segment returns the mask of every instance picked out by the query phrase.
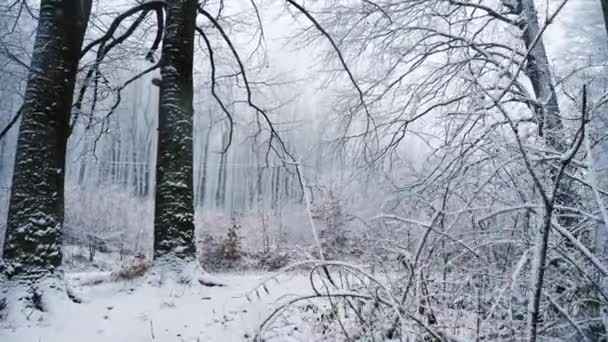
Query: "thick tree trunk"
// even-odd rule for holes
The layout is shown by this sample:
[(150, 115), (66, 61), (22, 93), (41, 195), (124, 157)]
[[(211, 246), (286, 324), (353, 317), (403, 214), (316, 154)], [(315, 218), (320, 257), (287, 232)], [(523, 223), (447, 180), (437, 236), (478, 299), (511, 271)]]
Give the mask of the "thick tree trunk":
[(193, 146), (192, 142), (193, 110), (193, 44), (195, 28), (196, 8), (196, 0), (168, 0), (166, 11), (167, 15), (165, 35), (163, 41), (159, 109), (158, 145), (156, 173), (156, 196), (154, 222), (154, 255), (155, 259), (167, 256), (188, 259), (195, 258), (193, 210)]
[(32, 276), (53, 272), (62, 262), (61, 246), (62, 242), (61, 232), (64, 218), (64, 191), (65, 155), (69, 129), (69, 122), (79, 58), (91, 7), (91, 0), (42, 0), (35, 43), (24, 103), (21, 112), (21, 121), (18, 139), (4, 249), (4, 259), (6, 263), (6, 274), (10, 277), (16, 275)]

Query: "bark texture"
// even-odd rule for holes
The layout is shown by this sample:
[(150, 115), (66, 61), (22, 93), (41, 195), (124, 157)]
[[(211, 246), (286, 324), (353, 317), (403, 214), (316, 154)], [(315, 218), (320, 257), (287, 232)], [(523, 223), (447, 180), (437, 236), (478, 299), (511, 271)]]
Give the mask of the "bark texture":
[(196, 12), (196, 0), (169, 0), (166, 7), (167, 19), (162, 51), (162, 59), (159, 106), (158, 148), (156, 172), (156, 194), (154, 224), (154, 257), (174, 256), (183, 259), (195, 258), (193, 210), (193, 149), (192, 142), (193, 108), (193, 47)]
[(4, 249), (5, 273), (10, 277), (17, 275), (36, 275), (54, 271), (62, 262), (61, 244), (64, 213), (64, 183), (65, 155), (69, 129), (69, 122), (79, 58), (91, 7), (91, 0), (42, 0), (38, 25), (24, 101), (21, 111), (21, 122), (19, 131)]

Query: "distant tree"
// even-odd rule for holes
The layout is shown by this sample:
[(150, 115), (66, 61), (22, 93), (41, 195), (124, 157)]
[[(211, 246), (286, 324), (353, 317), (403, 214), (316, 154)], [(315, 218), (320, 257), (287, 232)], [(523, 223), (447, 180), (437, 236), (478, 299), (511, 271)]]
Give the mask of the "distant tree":
[(602, 10), (603, 15), (604, 19), (604, 22), (607, 33), (608, 35), (608, 0), (601, 0)]
[(209, 124), (206, 130), (204, 143), (203, 147), (200, 167), (199, 178), (198, 202), (198, 206), (205, 207), (205, 201), (207, 189), (208, 166), (209, 154), (209, 146), (213, 125), (214, 123), (210, 113), (210, 119)]

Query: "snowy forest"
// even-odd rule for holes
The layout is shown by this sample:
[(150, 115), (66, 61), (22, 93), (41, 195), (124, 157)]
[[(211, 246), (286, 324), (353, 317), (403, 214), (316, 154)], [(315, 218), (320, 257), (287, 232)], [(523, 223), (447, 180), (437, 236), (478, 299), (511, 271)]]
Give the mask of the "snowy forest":
[(608, 4), (605, 0), (0, 0), (0, 341), (23, 342), (120, 341), (445, 341), (608, 341), (608, 133)]

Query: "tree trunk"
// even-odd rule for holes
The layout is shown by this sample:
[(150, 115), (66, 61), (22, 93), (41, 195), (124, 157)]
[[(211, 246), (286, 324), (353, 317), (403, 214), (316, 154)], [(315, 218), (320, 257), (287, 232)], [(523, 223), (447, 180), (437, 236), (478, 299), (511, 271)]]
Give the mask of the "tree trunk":
[[(6, 145), (6, 139), (2, 139), (1, 141), (0, 139), (0, 160), (4, 160), (5, 151)], [(6, 163), (0, 163), (0, 184), (3, 179), (4, 169), (4, 164)]]
[(64, 191), (65, 157), (73, 95), (80, 54), (91, 7), (91, 0), (42, 0), (35, 42), (24, 102), (21, 111), (21, 121), (18, 139), (4, 249), (4, 259), (6, 263), (6, 272), (9, 277), (14, 275), (35, 276), (54, 271), (61, 263), (62, 228), (64, 217)]
[(563, 126), (560, 115), (560, 111), (555, 90), (553, 83), (553, 78), (548, 59), (544, 43), (543, 38), (536, 39), (541, 32), (534, 0), (522, 0), (522, 15), (524, 19), (522, 22), (523, 36), (524, 42), (527, 49), (532, 48), (526, 66), (525, 72), (532, 84), (536, 97), (537, 102), (539, 102), (540, 106), (535, 106), (539, 128), (539, 135), (545, 138), (547, 144), (560, 152), (563, 140), (562, 135)]
[(161, 76), (159, 102), (159, 116), (156, 177), (156, 196), (154, 220), (154, 258), (175, 257), (183, 259), (190, 259), (195, 257), (193, 209), (193, 146), (192, 142), (193, 122), (193, 46), (196, 12), (196, 0), (168, 0), (166, 10), (167, 15), (165, 35), (163, 39)]
[(608, 0), (601, 0), (602, 9), (605, 27), (608, 35)]
[[(216, 207), (224, 209), (225, 207), (225, 176), (226, 178), (225, 166), (227, 158), (227, 151), (224, 151), (220, 157), (220, 162), (218, 168), (218, 173), (216, 193), (215, 197), (216, 201)], [(225, 146), (227, 139), (227, 133), (222, 130), (222, 146)]]
[[(563, 133), (563, 126), (549, 62), (542, 37), (537, 39), (541, 32), (534, 0), (521, 0), (523, 38), (526, 47), (530, 52), (525, 71), (532, 84), (538, 104), (535, 105), (538, 123), (538, 133), (544, 140), (547, 146), (559, 152), (565, 152), (565, 141)], [(551, 220), (554, 209), (552, 205), (545, 209), (541, 231), (537, 234), (532, 276), (528, 312), (528, 329), (527, 338), (528, 342), (537, 342), (537, 328), (540, 318), (540, 308), (548, 248), (548, 244), (551, 226)], [(576, 201), (574, 192), (566, 183), (562, 183), (559, 187), (555, 202), (564, 205)], [(552, 185), (556, 180), (556, 168), (551, 167), (546, 174)], [(567, 226), (570, 221), (556, 213), (560, 222)]]
[(85, 184), (86, 175), (88, 158), (86, 154), (88, 150), (89, 146), (88, 145), (88, 141), (85, 140), (79, 167), (78, 176), (78, 185), (80, 186), (84, 186)]
[(201, 174), (199, 196), (199, 205), (205, 208), (205, 202), (207, 187), (207, 182), (208, 162), (209, 148), (210, 138), (212, 130), (212, 123), (210, 123), (207, 130), (205, 137), (205, 142), (203, 148), (203, 153), (201, 167), (202, 167)]

